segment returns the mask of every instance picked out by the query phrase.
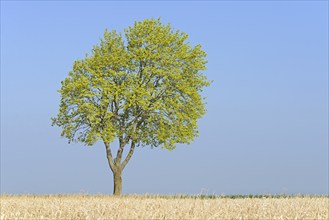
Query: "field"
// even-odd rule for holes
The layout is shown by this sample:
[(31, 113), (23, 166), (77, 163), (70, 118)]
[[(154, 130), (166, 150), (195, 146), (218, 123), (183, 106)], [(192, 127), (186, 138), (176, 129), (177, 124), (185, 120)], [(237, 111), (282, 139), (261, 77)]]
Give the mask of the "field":
[(112, 196), (104, 195), (1, 195), (1, 220), (12, 219), (76, 219), (149, 219), (263, 219), (329, 219), (329, 196), (173, 196), (139, 195)]

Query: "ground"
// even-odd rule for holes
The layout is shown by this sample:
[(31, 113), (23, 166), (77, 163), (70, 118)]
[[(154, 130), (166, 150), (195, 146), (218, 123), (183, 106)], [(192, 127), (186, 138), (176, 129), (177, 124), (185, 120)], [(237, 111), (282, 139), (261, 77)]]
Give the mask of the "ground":
[(100, 219), (329, 219), (329, 196), (264, 196), (260, 195), (256, 196), (189, 196), (185, 195), (175, 196), (149, 195), (129, 195), (121, 196), (99, 195), (1, 195), (1, 220), (10, 219)]

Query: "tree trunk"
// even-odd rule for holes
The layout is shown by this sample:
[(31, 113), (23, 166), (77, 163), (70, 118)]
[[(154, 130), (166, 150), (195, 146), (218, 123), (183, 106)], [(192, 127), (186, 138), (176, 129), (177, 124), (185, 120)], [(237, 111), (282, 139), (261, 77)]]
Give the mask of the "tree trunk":
[(132, 141), (130, 149), (124, 161), (121, 164), (121, 159), (124, 146), (120, 142), (120, 147), (117, 154), (117, 156), (114, 160), (111, 151), (110, 146), (108, 143), (104, 142), (106, 149), (108, 163), (111, 170), (113, 174), (114, 187), (113, 190), (113, 195), (121, 195), (122, 193), (122, 172), (125, 167), (133, 154), (135, 147), (135, 143), (136, 142)]
[(113, 195), (121, 195), (122, 193), (122, 170), (119, 168), (113, 170), (113, 176), (114, 184)]

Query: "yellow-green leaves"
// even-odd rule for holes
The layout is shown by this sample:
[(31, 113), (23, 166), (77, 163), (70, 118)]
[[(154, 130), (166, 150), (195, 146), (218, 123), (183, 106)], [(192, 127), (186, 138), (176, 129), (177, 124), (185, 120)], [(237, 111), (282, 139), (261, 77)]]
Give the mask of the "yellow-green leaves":
[(188, 35), (182, 32), (173, 30), (169, 25), (163, 25), (159, 19), (150, 19), (140, 22), (135, 22), (133, 26), (125, 29), (125, 39), (115, 31), (110, 32), (106, 30), (99, 44), (93, 47), (91, 55), (82, 60), (75, 61), (67, 78), (62, 81), (62, 86), (60, 90), (61, 98), (60, 108), (57, 117), (53, 119), (53, 124), (61, 126), (63, 135), (71, 141), (78, 141), (90, 145), (101, 139), (108, 144), (116, 138), (128, 141), (132, 140), (139, 145), (149, 145), (153, 147), (161, 146), (168, 149), (174, 149), (176, 143), (190, 143), (197, 134), (197, 120), (204, 115), (205, 111), (203, 100), (200, 93), (204, 87), (209, 85), (209, 82), (202, 72), (206, 67), (206, 54), (199, 45), (192, 47), (187, 42)]

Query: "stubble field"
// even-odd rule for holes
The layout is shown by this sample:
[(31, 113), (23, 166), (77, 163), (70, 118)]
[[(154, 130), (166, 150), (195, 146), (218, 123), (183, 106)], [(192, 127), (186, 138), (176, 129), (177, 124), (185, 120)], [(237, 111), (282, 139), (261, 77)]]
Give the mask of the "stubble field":
[(1, 220), (10, 219), (72, 219), (91, 219), (95, 220), (108, 219), (263, 219), (329, 219), (329, 196), (258, 196), (254, 197), (236, 196), (232, 197), (224, 196), (217, 197), (213, 196), (161, 196), (139, 195), (115, 196), (97, 195), (1, 195)]

